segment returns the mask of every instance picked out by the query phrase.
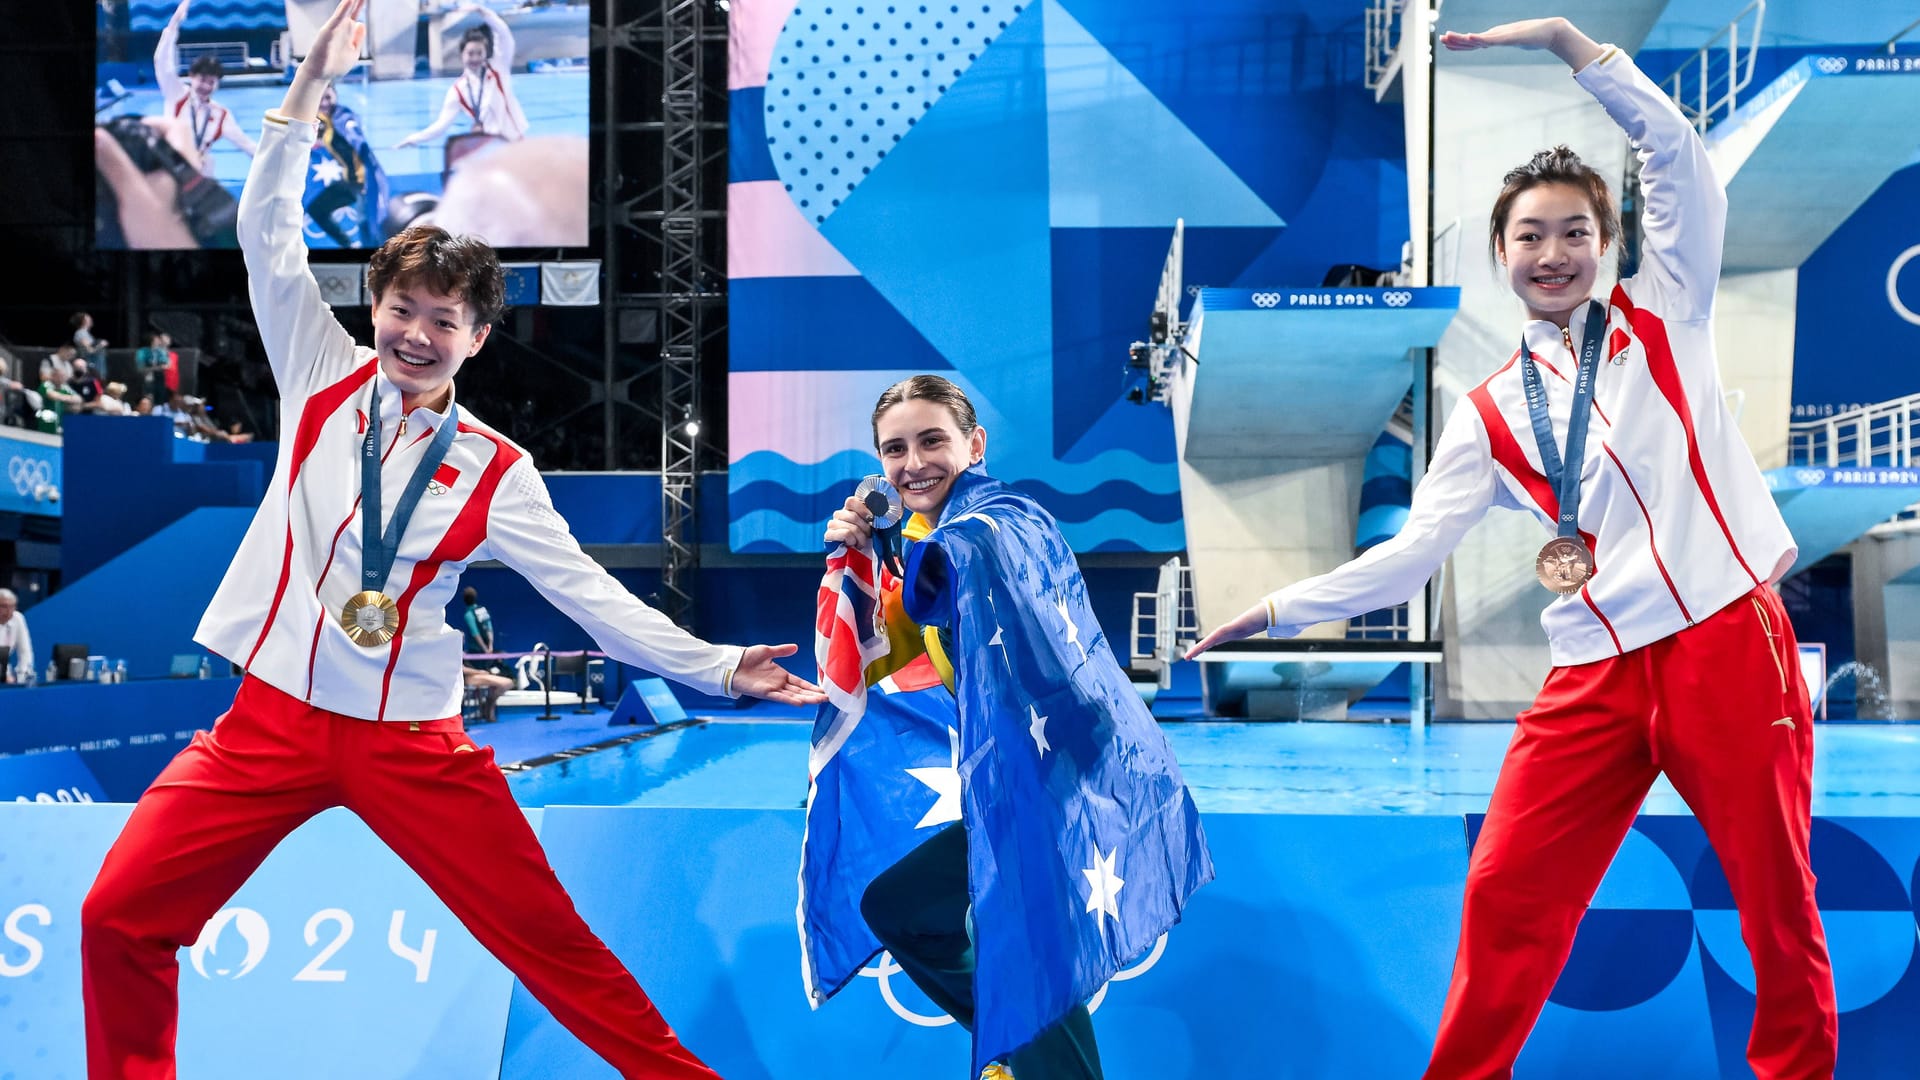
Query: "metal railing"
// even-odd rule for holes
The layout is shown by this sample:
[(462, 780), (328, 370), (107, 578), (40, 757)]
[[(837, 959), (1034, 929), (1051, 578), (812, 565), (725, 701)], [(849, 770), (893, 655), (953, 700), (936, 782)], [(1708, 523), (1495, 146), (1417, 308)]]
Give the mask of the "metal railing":
[(1361, 614), (1348, 620), (1345, 636), (1347, 641), (1410, 641), (1409, 604), (1403, 604)]
[[(1685, 62), (1661, 84), (1696, 128), (1702, 133), (1737, 109), (1741, 94), (1752, 80), (1766, 7), (1765, 0), (1754, 0), (1703, 46), (1694, 57)], [(1751, 15), (1751, 27), (1744, 26)]]
[(1896, 53), (1899, 42), (1915, 30), (1920, 28), (1920, 19), (1916, 19), (1890, 38), (1885, 44), (1885, 48), (1888, 53)]
[(1187, 646), (1199, 640), (1198, 619), (1193, 595), (1192, 570), (1176, 556), (1160, 566), (1156, 591), (1134, 593), (1130, 633), (1130, 667), (1157, 672), (1163, 689), (1169, 682), (1171, 664)]
[(1920, 444), (1920, 393), (1865, 406), (1819, 419), (1789, 424), (1789, 464), (1824, 467), (1912, 467), (1916, 444)]
[(1365, 17), (1365, 60), (1364, 85), (1367, 90), (1378, 93), (1381, 87), (1391, 83), (1401, 67), (1400, 40), (1400, 16), (1406, 0), (1372, 0), (1367, 9)]

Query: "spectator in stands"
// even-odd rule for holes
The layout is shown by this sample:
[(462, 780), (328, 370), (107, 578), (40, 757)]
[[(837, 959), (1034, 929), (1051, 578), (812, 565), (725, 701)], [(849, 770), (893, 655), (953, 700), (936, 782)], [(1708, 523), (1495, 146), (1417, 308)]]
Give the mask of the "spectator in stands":
[(69, 319), (73, 329), (72, 341), (75, 347), (88, 358), (97, 360), (103, 356), (109, 344), (107, 340), (95, 337), (92, 333), (93, 318), (88, 312), (77, 312)]
[(486, 693), (480, 704), (479, 722), (491, 723), (497, 720), (497, 703), (507, 690), (514, 689), (515, 681), (510, 677), (463, 664), (462, 669), (463, 684), (467, 687), (484, 689)]
[(256, 144), (248, 135), (243, 124), (236, 122), (228, 109), (212, 99), (222, 80), (223, 69), (217, 57), (204, 54), (194, 60), (184, 82), (179, 73), (178, 38), (192, 0), (182, 0), (160, 35), (154, 56), (154, 71), (161, 91), (165, 118), (174, 125), (184, 125), (197, 156), (197, 162), (203, 174), (214, 175), (213, 144), (224, 137), (251, 157), (256, 151)]
[(154, 399), (149, 395), (142, 395), (134, 405), (132, 410), (134, 415), (147, 416), (155, 413)]
[(16, 373), (19, 369), (17, 357), (0, 348), (0, 425), (29, 427), (35, 426), (38, 413), (42, 407), (42, 400), (36, 390), (17, 379)]
[(73, 373), (67, 381), (67, 388), (79, 398), (83, 409), (91, 409), (103, 395), (104, 388), (100, 380), (90, 368), (87, 360), (83, 358), (76, 358), (73, 363)]
[(176, 359), (171, 349), (171, 338), (166, 332), (155, 330), (147, 334), (147, 344), (135, 353), (136, 370), (144, 393), (158, 400), (164, 399), (169, 383), (169, 372), (174, 369)]
[[(69, 412), (78, 410), (83, 404), (80, 398), (67, 387), (67, 380), (71, 378), (71, 363), (63, 364), (58, 353), (42, 363), (38, 392), (43, 404), (37, 414), (39, 431), (50, 434), (59, 434), (63, 417)], [(71, 356), (72, 345), (61, 345), (60, 350)], [(63, 377), (60, 372), (64, 366), (69, 373)]]
[(462, 590), (464, 609), (463, 621), (464, 631), (464, 651), (470, 654), (487, 654), (495, 651), (493, 627), (488, 609), (478, 604), (477, 591), (472, 585)]
[(52, 366), (52, 377), (64, 388), (73, 375), (73, 365), (77, 355), (76, 346), (69, 344), (61, 344), (46, 359)]
[(0, 588), (0, 647), (8, 650), (7, 671), (0, 671), (0, 677), (6, 677), (14, 681), (24, 681), (33, 670), (33, 649), (25, 615), (19, 613), (17, 595), (9, 589)]
[(125, 399), (129, 388), (122, 382), (108, 382), (104, 388), (104, 392), (93, 406), (93, 410), (102, 415), (127, 416), (134, 412), (133, 406)]
[(232, 442), (228, 434), (209, 419), (204, 402), (198, 398), (187, 395), (176, 389), (171, 392), (167, 404), (153, 409), (153, 414), (171, 417), (175, 427), (176, 437), (193, 439), (204, 442)]

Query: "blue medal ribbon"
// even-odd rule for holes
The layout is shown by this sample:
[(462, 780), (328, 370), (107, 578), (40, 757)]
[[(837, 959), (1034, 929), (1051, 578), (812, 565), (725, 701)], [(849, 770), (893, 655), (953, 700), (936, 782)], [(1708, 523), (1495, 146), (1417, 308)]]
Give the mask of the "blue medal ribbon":
[(1520, 354), (1528, 409), (1545, 476), (1558, 498), (1557, 536), (1578, 540), (1578, 515), (1584, 453), (1601, 344), (1606, 330), (1607, 305), (1595, 299), (1587, 318), (1574, 388), (1564, 462), (1555, 442), (1543, 381), (1523, 335)]
[(368, 426), (362, 452), (362, 551), (363, 565), (362, 590), (383, 594), (397, 556), (400, 540), (426, 488), (446, 456), (457, 430), (457, 406), (449, 402), (448, 411), (400, 498), (383, 535), (380, 530), (381, 508), (381, 442), (380, 391), (376, 381), (369, 410)]

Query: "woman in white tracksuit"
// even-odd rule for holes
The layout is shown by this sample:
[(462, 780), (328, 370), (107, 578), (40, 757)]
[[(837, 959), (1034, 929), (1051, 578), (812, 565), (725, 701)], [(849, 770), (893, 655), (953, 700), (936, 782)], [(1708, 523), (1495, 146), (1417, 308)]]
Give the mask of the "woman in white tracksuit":
[(1400, 533), (1347, 565), (1272, 593), (1191, 650), (1265, 631), (1277, 637), (1404, 601), (1420, 588), (1474, 523), (1494, 504), (1531, 512), (1556, 533), (1532, 569), (1558, 596), (1542, 613), (1554, 665), (1532, 707), (1521, 714), (1469, 866), (1460, 947), (1428, 1077), (1507, 1077), (1568, 955), (1579, 920), (1653, 781), (1663, 770), (1696, 813), (1727, 874), (1757, 976), (1757, 1007), (1747, 1057), (1761, 1079), (1831, 1076), (1836, 1060), (1837, 1008), (1808, 854), (1813, 730), (1792, 629), (1773, 586), (1793, 565), (1797, 549), (1723, 400), (1709, 321), (1721, 262), (1727, 200), (1700, 138), (1670, 100), (1617, 49), (1596, 44), (1564, 19), (1539, 19), (1441, 39), (1456, 51), (1501, 46), (1551, 49), (1628, 135), (1640, 160), (1644, 202), (1640, 271), (1605, 294), (1593, 291), (1599, 266), (1619, 236), (1618, 216), (1604, 180), (1561, 146), (1508, 173), (1490, 222), (1490, 244), (1527, 311), (1517, 347), (1451, 413)]

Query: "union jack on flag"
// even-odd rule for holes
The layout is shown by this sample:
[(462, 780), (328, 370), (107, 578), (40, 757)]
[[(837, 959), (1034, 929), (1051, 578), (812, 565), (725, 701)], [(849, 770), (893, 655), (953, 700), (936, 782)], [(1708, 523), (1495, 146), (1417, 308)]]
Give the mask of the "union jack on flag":
[(817, 725), (809, 762), (809, 778), (817, 777), (825, 764), (839, 751), (865, 711), (866, 693), (865, 670), (872, 662), (889, 654), (889, 642), (879, 628), (877, 615), (882, 571), (872, 553), (841, 545), (828, 555), (827, 568), (818, 591), (815, 648), (821, 683), (829, 702), (821, 711), (824, 731)]

